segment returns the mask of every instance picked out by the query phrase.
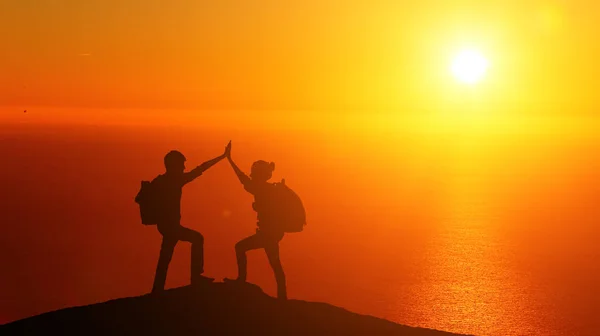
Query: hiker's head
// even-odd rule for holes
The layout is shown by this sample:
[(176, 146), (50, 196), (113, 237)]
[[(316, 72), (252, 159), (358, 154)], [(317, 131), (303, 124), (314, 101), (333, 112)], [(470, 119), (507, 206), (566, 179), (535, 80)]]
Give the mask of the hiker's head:
[(164, 160), (164, 164), (167, 172), (172, 173), (183, 173), (185, 169), (185, 163), (186, 159), (184, 155), (180, 152), (175, 150), (173, 150), (165, 155)]
[(259, 181), (266, 181), (270, 179), (275, 168), (274, 162), (267, 162), (262, 160), (258, 160), (252, 164), (250, 177), (254, 180)]

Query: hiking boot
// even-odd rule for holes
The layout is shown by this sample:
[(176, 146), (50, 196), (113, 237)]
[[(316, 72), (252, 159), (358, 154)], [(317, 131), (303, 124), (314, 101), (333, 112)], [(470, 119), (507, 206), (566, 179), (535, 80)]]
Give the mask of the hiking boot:
[(191, 284), (194, 285), (211, 283), (216, 279), (208, 277), (207, 277), (203, 275), (198, 275), (194, 277), (193, 277), (191, 281)]

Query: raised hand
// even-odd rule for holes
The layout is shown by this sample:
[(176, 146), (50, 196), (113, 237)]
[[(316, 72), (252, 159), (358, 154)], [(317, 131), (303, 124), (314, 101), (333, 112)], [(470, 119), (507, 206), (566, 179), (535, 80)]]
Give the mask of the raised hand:
[(231, 142), (230, 140), (226, 147), (224, 152), (223, 156), (229, 158), (231, 154)]

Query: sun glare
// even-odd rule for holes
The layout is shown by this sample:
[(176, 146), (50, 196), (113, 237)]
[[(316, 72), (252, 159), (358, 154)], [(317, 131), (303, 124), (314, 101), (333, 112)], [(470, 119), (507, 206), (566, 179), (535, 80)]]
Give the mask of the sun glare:
[(468, 84), (476, 84), (483, 78), (489, 65), (488, 61), (479, 51), (472, 49), (466, 49), (459, 52), (452, 61), (451, 68), (451, 72), (458, 81)]

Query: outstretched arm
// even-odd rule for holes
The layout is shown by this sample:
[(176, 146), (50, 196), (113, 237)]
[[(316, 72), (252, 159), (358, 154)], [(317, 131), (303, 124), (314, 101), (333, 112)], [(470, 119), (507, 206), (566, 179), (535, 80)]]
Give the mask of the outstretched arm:
[(254, 194), (254, 185), (252, 179), (249, 177), (236, 165), (231, 156), (231, 146), (229, 146), (229, 148), (226, 152), (226, 156), (235, 173), (239, 180), (243, 185), (245, 190), (251, 193), (252, 194)]
[(229, 151), (231, 147), (231, 141), (226, 147), (225, 152), (221, 155), (203, 163), (198, 166), (189, 172), (184, 174), (184, 184), (188, 183), (192, 181), (196, 178), (200, 176), (203, 172), (207, 170), (220, 161), (226, 157), (227, 157)]
[(230, 154), (227, 158), (237, 176), (240, 181), (244, 186), (249, 185), (250, 179), (235, 163), (231, 157)]

